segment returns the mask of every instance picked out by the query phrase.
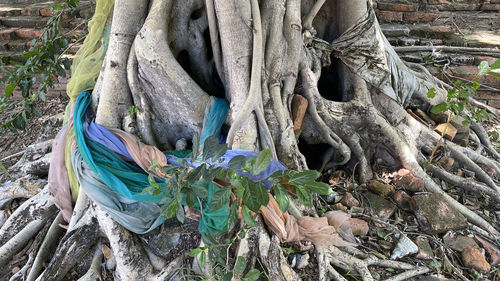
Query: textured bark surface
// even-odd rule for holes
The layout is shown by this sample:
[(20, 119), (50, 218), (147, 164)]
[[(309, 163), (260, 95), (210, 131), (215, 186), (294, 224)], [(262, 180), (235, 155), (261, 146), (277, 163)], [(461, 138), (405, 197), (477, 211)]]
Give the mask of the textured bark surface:
[[(313, 1), (309, 0), (232, 1), (218, 0), (116, 0), (109, 47), (93, 98), (97, 122), (110, 128), (119, 128), (138, 134), (144, 142), (170, 150), (180, 138), (191, 139), (201, 128), (206, 106), (211, 95), (224, 98), (230, 103), (230, 112), (225, 124), (230, 127), (227, 140), (230, 147), (257, 151), (267, 148), (290, 168), (301, 170), (308, 168), (306, 157), (299, 149), (299, 145), (327, 144), (330, 148), (323, 156), (323, 168), (351, 165), (359, 182), (364, 183), (373, 177), (372, 165), (376, 159), (393, 168), (405, 167), (424, 180), (427, 191), (440, 193), (471, 222), (498, 238), (498, 229), (445, 193), (422, 168), (426, 151), (438, 143), (440, 136), (411, 117), (404, 108), (409, 105), (425, 110), (431, 105), (443, 100), (446, 86), (415, 65), (407, 65), (401, 61), (383, 36), (366, 0)], [(108, 240), (116, 263), (115, 277), (119, 280), (165, 280), (176, 271), (170, 267), (160, 270), (165, 261), (146, 252), (138, 236), (125, 229), (80, 194), (69, 229), (45, 269), (35, 262), (35, 273), (30, 274), (31, 280), (49, 278), (60, 281), (81, 255), (93, 258), (91, 267), (82, 280), (90, 280), (99, 273), (95, 265), (100, 262), (98, 230)], [(394, 276), (392, 280), (404, 280), (430, 270), (399, 262), (382, 260), (357, 250), (319, 247), (316, 251), (321, 280), (345, 280), (335, 269), (355, 269), (364, 280), (373, 280), (368, 267), (373, 265), (402, 269), (404, 273)], [(0, 230), (0, 252), (21, 247), (56, 216), (56, 208), (45, 191), (28, 201), (14, 213)], [(249, 270), (259, 257), (272, 280), (300, 280), (283, 255), (277, 237), (269, 235), (262, 222), (257, 224), (238, 245), (235, 255), (247, 257)], [(497, 153), (493, 150), (485, 132), (477, 125), (477, 138), (490, 154), (491, 158), (451, 143), (445, 146), (461, 166), (476, 172), (479, 182), (465, 183), (468, 188), (481, 188), (498, 201), (500, 197), (498, 185), (477, 163), (487, 165), (500, 173)], [(292, 99), (294, 94), (302, 95), (309, 104), (302, 128), (295, 132), (292, 117)], [(438, 98), (431, 100), (425, 94), (432, 86), (437, 89)], [(440, 178), (448, 182), (458, 182), (456, 178), (441, 172)], [(130, 115), (128, 108), (133, 105), (138, 109), (138, 114)], [(44, 241), (43, 245), (54, 245), (53, 241)], [(181, 264), (183, 258), (174, 260), (174, 264)]]

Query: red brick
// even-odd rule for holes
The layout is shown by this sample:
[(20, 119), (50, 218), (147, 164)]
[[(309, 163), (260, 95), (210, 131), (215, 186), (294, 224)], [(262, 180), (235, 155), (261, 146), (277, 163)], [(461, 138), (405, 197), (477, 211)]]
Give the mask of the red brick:
[(21, 28), (17, 30), (16, 29), (16, 33), (17, 37), (27, 39), (39, 38), (43, 34), (43, 30), (34, 29), (30, 28)]
[(496, 100), (488, 100), (488, 105), (489, 105), (495, 108), (500, 109), (500, 101)]
[(0, 31), (0, 39), (7, 40), (11, 40), (15, 38), (15, 31), (19, 28), (9, 28), (1, 30)]
[(443, 40), (439, 39), (423, 39), (420, 41), (421, 45), (443, 45)]
[(481, 6), (481, 10), (488, 11), (500, 11), (500, 4), (484, 4)]
[(479, 64), (479, 63), (483, 61), (487, 61), (490, 65), (494, 63), (498, 58), (491, 57), (485, 56), (475, 56), (475, 61), (478, 66)]
[(415, 11), (415, 7), (413, 5), (409, 4), (389, 3), (378, 3), (378, 9), (383, 10), (393, 11), (404, 12), (413, 12)]
[(39, 12), (40, 8), (36, 6), (28, 6), (24, 8), (23, 8), (21, 12), (22, 15), (35, 15), (37, 16), (41, 14)]
[(477, 76), (478, 71), (479, 73), (478, 67), (474, 65), (462, 65), (464, 66), (460, 66), (451, 68), (453, 75), (464, 79), (471, 80), (476, 80), (480, 82), (481, 83), (487, 82), (494, 83), (499, 83), (500, 79), (496, 77), (488, 75), (483, 76), (479, 78)]
[(427, 0), (428, 4), (435, 4), (433, 5), (440, 4), (446, 4), (451, 2), (447, 0), (428, 0), (428, 2)]
[(39, 13), (40, 13), (41, 16), (50, 17), (54, 15), (50, 10), (51, 9), (47, 7), (45, 8), (40, 9)]
[(500, 101), (500, 94), (494, 93), (495, 92), (483, 91), (478, 91), (476, 95), (475, 94), (475, 98), (483, 100), (496, 100)]
[(380, 21), (386, 21), (388, 22), (397, 21), (401, 22), (403, 19), (403, 14), (402, 12), (388, 11), (384, 11), (378, 10), (377, 12), (377, 16)]
[(414, 13), (405, 13), (404, 16), (404, 20), (410, 22), (427, 22), (434, 21), (436, 18), (437, 20), (438, 15), (434, 13), (423, 13), (418, 12)]
[(450, 26), (443, 25), (439, 25), (437, 26), (431, 26), (429, 27), (429, 31), (435, 33), (454, 33), (454, 29)]
[(298, 95), (294, 95), (292, 101), (292, 116), (294, 128), (294, 130), (300, 130), (302, 126), (303, 119), (306, 113), (308, 105), (308, 100), (303, 97), (304, 96)]

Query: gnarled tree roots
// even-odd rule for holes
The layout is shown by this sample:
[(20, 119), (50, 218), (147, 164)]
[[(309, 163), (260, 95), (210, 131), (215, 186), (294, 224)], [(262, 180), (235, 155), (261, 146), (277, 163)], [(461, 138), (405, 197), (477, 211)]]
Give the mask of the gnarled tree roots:
[[(226, 99), (230, 103), (228, 143), (230, 147), (257, 150), (268, 148), (290, 168), (307, 169), (306, 156), (298, 148), (299, 140), (308, 144), (328, 144), (331, 148), (323, 167), (337, 167), (347, 164), (355, 167), (354, 172), (360, 182), (366, 182), (373, 177), (372, 165), (374, 161), (381, 161), (395, 169), (404, 167), (423, 179), (428, 191), (439, 193), (471, 222), (493, 238), (499, 238), (498, 226), (493, 225), (446, 194), (427, 172), (444, 181), (474, 192), (478, 191), (500, 203), (500, 190), (496, 181), (483, 168), (488, 167), (500, 175), (499, 153), (493, 148), (481, 124), (472, 124), (477, 150), (442, 141), (439, 135), (415, 120), (405, 110), (405, 106), (418, 107), (425, 110), (445, 97), (445, 85), (432, 77), (419, 66), (403, 64), (381, 33), (368, 1), (364, 0), (285, 0), (253, 1), (199, 0), (151, 0), (116, 0), (109, 46), (103, 69), (93, 94), (99, 123), (109, 127), (117, 127), (138, 134), (145, 142), (169, 149), (181, 138), (189, 139), (201, 128), (206, 105), (211, 95)], [(16, 262), (11, 259), (15, 252), (26, 249), (28, 258), (11, 280), (60, 280), (85, 259), (87, 268), (80, 272), (84, 281), (100, 279), (102, 258), (101, 244), (109, 242), (116, 264), (115, 277), (121, 280), (167, 280), (174, 275), (185, 261), (185, 254), (178, 257), (165, 267), (165, 260), (146, 251), (137, 235), (126, 230), (81, 194), (66, 234), (60, 227), (61, 218), (46, 189), (30, 199), (14, 212), (0, 230), (0, 265)], [(413, 276), (426, 273), (429, 269), (389, 260), (382, 260), (352, 248), (316, 247), (320, 280), (345, 280), (337, 270), (354, 271), (364, 280), (372, 280), (368, 267), (373, 265), (398, 269), (404, 271), (387, 280), (404, 280)], [(286, 261), (277, 238), (269, 235), (261, 221), (239, 243), (236, 255), (245, 256), (249, 262), (247, 270), (259, 259), (272, 280), (301, 280)], [(429, 152), (441, 141), (440, 150), (454, 158), (458, 166), (474, 172), (476, 177), (465, 180), (432, 164), (424, 170)], [(302, 95), (309, 103), (300, 131), (294, 129), (292, 99), (294, 94)], [(435, 86), (438, 96), (432, 100), (427, 99), (426, 92)], [(128, 113), (131, 104), (139, 111), (134, 116)], [(490, 109), (497, 119), (497, 111)]]

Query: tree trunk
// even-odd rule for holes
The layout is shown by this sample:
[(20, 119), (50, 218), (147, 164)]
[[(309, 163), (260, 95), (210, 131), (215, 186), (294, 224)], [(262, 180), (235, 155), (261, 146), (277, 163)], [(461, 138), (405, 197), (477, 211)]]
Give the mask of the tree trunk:
[[(109, 128), (118, 128), (138, 134), (143, 141), (163, 149), (172, 147), (182, 138), (189, 139), (201, 129), (206, 106), (211, 96), (224, 98), (231, 104), (226, 124), (230, 128), (226, 139), (230, 148), (254, 150), (270, 149), (275, 157), (292, 169), (308, 169), (308, 156), (299, 151), (299, 145), (327, 144), (331, 148), (320, 161), (324, 167), (355, 166), (354, 173), (360, 182), (367, 182), (373, 177), (372, 164), (376, 158), (395, 168), (405, 167), (424, 180), (427, 190), (443, 194), (447, 201), (463, 213), (469, 220), (497, 237), (497, 229), (446, 194), (422, 168), (423, 148), (436, 146), (440, 136), (415, 120), (405, 111), (407, 107), (426, 109), (442, 101), (446, 95), (445, 85), (417, 66), (402, 63), (381, 32), (370, 1), (364, 0), (237, 0), (233, 1), (219, 0), (116, 0), (109, 46), (98, 84), (93, 93), (97, 108), (96, 121)], [(90, 207), (81, 214), (80, 224), (73, 227), (80, 234), (68, 237), (41, 276), (47, 276), (54, 268), (62, 257), (75, 258), (72, 244), (83, 252), (90, 250), (97, 244), (97, 238), (83, 248), (73, 237), (93, 234), (98, 224), (110, 243), (114, 256), (117, 260), (116, 276), (124, 280), (145, 280), (168, 275), (155, 269), (137, 237), (113, 221), (97, 206)], [(350, 263), (365, 280), (371, 280), (368, 265), (379, 265), (408, 270), (400, 279), (427, 272), (402, 263), (385, 263), (352, 250), (343, 252), (336, 248), (317, 247), (321, 280), (344, 280), (334, 269)], [(270, 237), (260, 223), (239, 245), (238, 255), (259, 256), (273, 280), (300, 280), (284, 260), (276, 238)], [(457, 155), (459, 165), (477, 171), (478, 178), (490, 189), (489, 194), (498, 196), (498, 187), (476, 163), (485, 163), (498, 171), (499, 163), (465, 148), (449, 143), (446, 148)], [(308, 100), (308, 108), (300, 130), (294, 130), (292, 101), (296, 94)], [(33, 228), (40, 229), (40, 223), (32, 225), (25, 222), (21, 228), (9, 229), (7, 222), (0, 232), (0, 241), (12, 240), (15, 232), (24, 233), (23, 243), (34, 235)], [(45, 220), (51, 214), (45, 205), (44, 213), (31, 216), (38, 222)], [(436, 88), (437, 98), (427, 99), (427, 91)], [(128, 108), (133, 105), (138, 109), (138, 114), (130, 115)]]

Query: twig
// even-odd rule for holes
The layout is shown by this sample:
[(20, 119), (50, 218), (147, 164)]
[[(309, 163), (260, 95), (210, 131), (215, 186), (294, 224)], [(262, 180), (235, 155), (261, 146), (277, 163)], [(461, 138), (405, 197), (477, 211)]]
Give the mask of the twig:
[(404, 46), (400, 47), (393, 47), (396, 52), (404, 53), (407, 52), (425, 52), (438, 51), (458, 53), (464, 53), (478, 55), (485, 55), (495, 57), (500, 57), (500, 50), (489, 48), (483, 48), (465, 47), (443, 46)]

